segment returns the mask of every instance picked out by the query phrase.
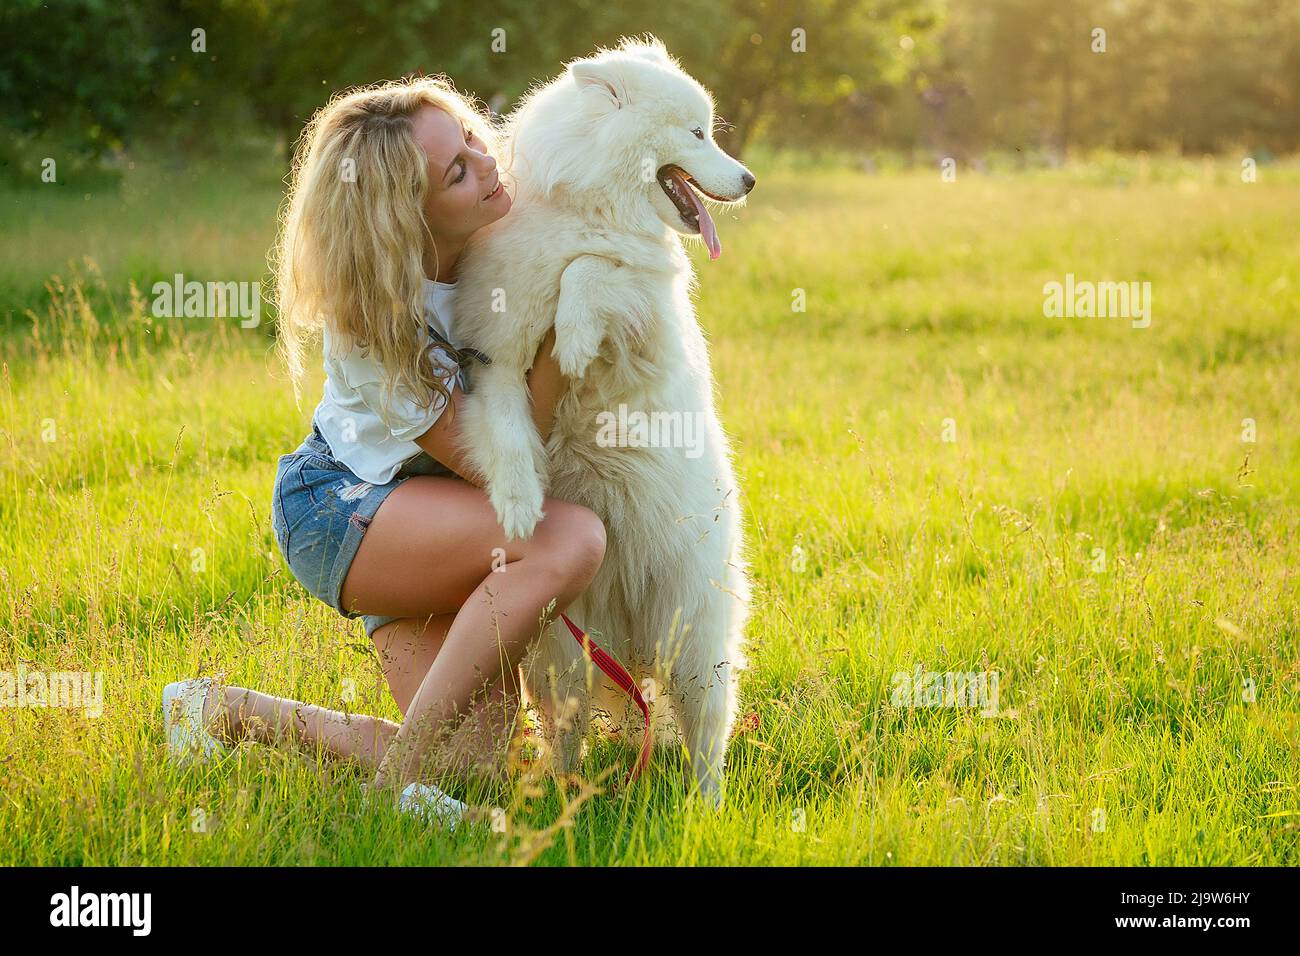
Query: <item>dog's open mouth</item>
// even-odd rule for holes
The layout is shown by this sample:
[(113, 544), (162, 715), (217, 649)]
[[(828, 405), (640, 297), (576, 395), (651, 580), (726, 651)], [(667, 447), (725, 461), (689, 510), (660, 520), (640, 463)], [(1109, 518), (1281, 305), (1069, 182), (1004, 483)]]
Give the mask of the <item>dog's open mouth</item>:
[(657, 177), (660, 186), (676, 208), (683, 223), (688, 230), (699, 233), (704, 240), (712, 261), (720, 257), (721, 245), (713, 220), (697, 192), (719, 201), (726, 201), (701, 188), (684, 170), (675, 165), (669, 164), (660, 168)]

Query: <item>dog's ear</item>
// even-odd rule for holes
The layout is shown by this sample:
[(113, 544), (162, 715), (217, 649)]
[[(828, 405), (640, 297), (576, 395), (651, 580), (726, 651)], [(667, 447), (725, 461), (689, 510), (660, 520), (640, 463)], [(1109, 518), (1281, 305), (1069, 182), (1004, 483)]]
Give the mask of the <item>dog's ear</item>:
[(625, 96), (619, 92), (619, 87), (614, 76), (602, 65), (591, 61), (577, 61), (570, 66), (570, 72), (580, 89), (586, 93), (590, 91), (592, 96), (600, 96), (608, 106), (620, 110), (624, 104)]
[(641, 37), (625, 37), (620, 40), (619, 50), (648, 61), (660, 63), (664, 65), (673, 65), (671, 58), (663, 42), (651, 34), (646, 34)]

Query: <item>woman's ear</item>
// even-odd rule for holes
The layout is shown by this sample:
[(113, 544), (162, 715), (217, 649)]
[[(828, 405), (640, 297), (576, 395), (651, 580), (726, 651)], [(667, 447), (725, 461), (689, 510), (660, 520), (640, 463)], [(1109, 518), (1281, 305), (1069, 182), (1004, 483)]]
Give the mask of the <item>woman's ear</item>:
[(614, 77), (606, 67), (591, 61), (579, 61), (570, 65), (570, 72), (578, 86), (585, 93), (590, 91), (593, 96), (599, 96), (606, 106), (613, 109), (621, 109), (624, 104), (624, 98), (620, 93)]

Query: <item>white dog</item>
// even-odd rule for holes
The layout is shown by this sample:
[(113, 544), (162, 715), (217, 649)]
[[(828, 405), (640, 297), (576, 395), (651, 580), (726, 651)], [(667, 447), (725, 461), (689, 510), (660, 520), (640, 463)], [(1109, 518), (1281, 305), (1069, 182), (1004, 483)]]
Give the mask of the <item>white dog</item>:
[[(632, 41), (569, 64), (564, 74), (530, 93), (508, 121), (507, 138), (515, 200), (511, 215), (476, 235), (464, 259), (456, 309), (462, 343), (487, 353), (492, 364), (474, 370), (473, 388), (463, 411), (471, 461), (479, 468), (508, 537), (528, 537), (542, 516), (543, 492), (592, 508), (606, 524), (608, 545), (601, 572), (570, 615), (597, 634), (643, 687), (648, 676), (666, 691), (700, 791), (717, 804), (722, 800), (724, 753), (736, 713), (735, 686), (749, 601), (739, 496), (727, 440), (716, 414), (708, 351), (689, 298), (694, 276), (679, 235), (701, 235), (714, 260), (721, 252), (714, 223), (698, 193), (723, 203), (741, 200), (755, 184), (753, 175), (712, 140), (713, 106), (709, 93), (677, 65), (658, 40)], [(593, 705), (612, 715), (625, 712), (617, 692), (586, 664), (579, 644), (553, 629), (523, 665), (526, 692), (541, 713), (560, 770), (576, 770)], [(553, 432), (544, 448), (530, 418), (525, 372), (552, 323), (556, 330), (555, 357), (573, 384), (558, 404)]]

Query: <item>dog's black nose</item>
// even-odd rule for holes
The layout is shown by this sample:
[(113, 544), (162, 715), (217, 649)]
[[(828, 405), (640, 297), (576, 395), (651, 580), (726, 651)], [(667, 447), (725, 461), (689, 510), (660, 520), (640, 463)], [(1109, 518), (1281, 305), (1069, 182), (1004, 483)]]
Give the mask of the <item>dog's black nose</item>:
[(746, 194), (750, 192), (756, 183), (755, 177), (747, 171), (742, 176), (742, 181), (744, 188)]

